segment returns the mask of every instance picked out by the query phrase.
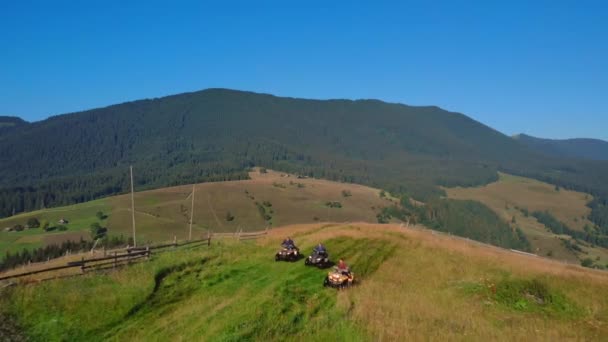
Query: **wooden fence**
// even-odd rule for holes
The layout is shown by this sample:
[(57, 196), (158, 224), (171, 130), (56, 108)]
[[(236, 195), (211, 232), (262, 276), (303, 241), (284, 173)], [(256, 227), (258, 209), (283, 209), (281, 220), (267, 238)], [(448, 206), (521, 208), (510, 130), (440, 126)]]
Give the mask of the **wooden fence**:
[(239, 241), (252, 240), (260, 238), (266, 236), (268, 233), (268, 228), (265, 228), (267, 229), (261, 231), (243, 232), (242, 229), (238, 229), (233, 233), (213, 233), (212, 236), (215, 237), (225, 237), (238, 239)]
[(85, 259), (83, 256), (81, 260), (67, 262), (65, 265), (50, 267), (32, 271), (4, 276), (0, 277), (0, 281), (15, 279), (47, 272), (57, 271), (74, 268), (80, 268), (80, 274), (84, 274), (88, 270), (99, 270), (110, 269), (125, 265), (143, 259), (149, 259), (153, 253), (159, 253), (180, 247), (187, 246), (197, 247), (203, 245), (209, 246), (211, 242), (211, 234), (204, 239), (188, 241), (179, 243), (174, 239), (173, 243), (142, 247), (132, 247), (121, 250), (117, 250), (109, 253), (108, 256), (105, 251), (103, 257)]
[[(239, 241), (254, 240), (266, 236), (268, 233), (268, 228), (262, 231), (244, 232), (240, 229), (233, 233), (209, 233), (206, 239), (195, 240), (178, 243), (176, 239), (171, 243), (141, 247), (129, 247), (107, 252), (103, 250), (103, 257), (91, 258), (86, 259), (83, 257), (79, 260), (68, 262), (64, 265), (48, 267), (36, 270), (15, 274), (0, 276), (0, 282), (13, 279), (17, 279), (38, 274), (63, 270), (70, 269), (80, 268), (80, 272), (72, 275), (83, 274), (90, 270), (96, 271), (116, 268), (125, 265), (144, 259), (145, 260), (150, 258), (152, 254), (159, 253), (181, 247), (186, 246), (197, 247), (200, 245), (210, 245), (212, 237), (220, 238), (225, 237), (237, 238)], [(49, 277), (50, 280), (56, 277)]]

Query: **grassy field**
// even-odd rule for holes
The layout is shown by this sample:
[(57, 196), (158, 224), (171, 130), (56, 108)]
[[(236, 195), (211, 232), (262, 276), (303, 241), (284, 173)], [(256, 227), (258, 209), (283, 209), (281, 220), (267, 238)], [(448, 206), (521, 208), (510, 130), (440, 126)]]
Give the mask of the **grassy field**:
[[(57, 208), (46, 209), (17, 215), (4, 219), (0, 219), (0, 256), (7, 252), (12, 252), (27, 248), (39, 247), (51, 243), (59, 243), (67, 239), (79, 241), (80, 237), (89, 238), (89, 227), (94, 222), (99, 222), (96, 216), (97, 211), (101, 211), (107, 213), (111, 211), (111, 207), (107, 199), (102, 199), (80, 204)], [(17, 224), (26, 225), (27, 220), (32, 217), (37, 218), (40, 222), (47, 221), (53, 226), (57, 226), (60, 219), (65, 218), (69, 222), (64, 226), (68, 229), (64, 231), (53, 230), (55, 231), (45, 232), (42, 228), (26, 229), (20, 232), (6, 232), (5, 228), (13, 226)]]
[[(524, 256), (416, 229), (406, 229), (388, 225), (353, 223), (299, 225), (272, 230), (268, 236), (260, 240), (240, 243), (229, 239), (216, 241), (209, 247), (179, 251), (155, 256), (153, 260), (106, 274), (95, 274), (9, 288), (0, 297), (0, 314), (6, 318), (3, 323), (21, 331), (32, 340), (199, 340), (229, 341), (244, 340), (333, 340), (337, 341), (428, 340), (547, 340), (566, 339), (602, 340), (608, 333), (608, 273), (566, 265), (539, 258)], [(286, 235), (290, 235), (308, 252), (317, 241), (325, 241), (333, 258), (344, 257), (360, 280), (359, 286), (343, 291), (322, 288), (325, 271), (305, 267), (302, 261), (295, 263), (274, 262), (273, 255), (279, 242)]]
[[(389, 205), (393, 199), (379, 197), (380, 190), (363, 186), (309, 178), (301, 179), (297, 177), (268, 170), (266, 174), (258, 171), (250, 173), (251, 180), (197, 184), (195, 194), (193, 228), (194, 237), (206, 235), (207, 231), (219, 232), (252, 231), (264, 229), (268, 226), (330, 221), (338, 222), (355, 221), (376, 222), (376, 216), (381, 207)], [(78, 240), (81, 236), (89, 238), (89, 227), (94, 222), (99, 222), (95, 215), (100, 210), (109, 217), (99, 223), (108, 227), (110, 235), (132, 236), (130, 195), (122, 195), (76, 205), (27, 213), (0, 220), (0, 256), (6, 252), (41, 246), (52, 242), (56, 243), (66, 239)], [(183, 239), (187, 237), (190, 216), (192, 185), (188, 185), (135, 193), (135, 205), (138, 242), (168, 241), (174, 238)], [(68, 231), (47, 233), (40, 229), (31, 229), (20, 232), (5, 232), (3, 228), (26, 223), (31, 216), (54, 223), (62, 218), (69, 219)], [(326, 202), (340, 202), (341, 208), (329, 208)]]
[(593, 198), (589, 195), (584, 193), (559, 189), (552, 185), (527, 178), (500, 173), (499, 181), (481, 187), (469, 188), (445, 188), (449, 198), (475, 200), (483, 203), (496, 212), (501, 218), (515, 226), (520, 227), (530, 240), (534, 252), (541, 255), (564, 261), (579, 262), (580, 259), (590, 257), (594, 259), (600, 257), (599, 264), (608, 264), (608, 250), (601, 248), (593, 248), (586, 246), (581, 246), (585, 253), (576, 253), (566, 248), (561, 239), (571, 239), (567, 236), (559, 236), (550, 232), (531, 215), (525, 216), (523, 209), (528, 210), (530, 214), (535, 211), (549, 211), (553, 216), (573, 229), (582, 230), (585, 225), (594, 226), (587, 218), (591, 209), (585, 205)]

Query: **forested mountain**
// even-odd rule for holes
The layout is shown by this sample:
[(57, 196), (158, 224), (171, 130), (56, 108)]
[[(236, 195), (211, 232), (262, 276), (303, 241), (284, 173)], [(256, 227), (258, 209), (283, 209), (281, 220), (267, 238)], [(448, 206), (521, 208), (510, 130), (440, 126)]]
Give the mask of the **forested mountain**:
[(12, 116), (0, 116), (0, 135), (4, 132), (15, 129), (27, 124), (27, 122), (20, 118)]
[(247, 177), (246, 168), (255, 165), (312, 176), (371, 185), (424, 200), (443, 194), (438, 185), (479, 185), (497, 179), (497, 170), (536, 178), (594, 194), (599, 198), (594, 212), (604, 218), (608, 191), (608, 162), (558, 159), (538, 154), (522, 144), (462, 114), (449, 112), (436, 107), (415, 107), (372, 100), (306, 100), (223, 89), (210, 89), (202, 91), (132, 102), (82, 112), (56, 116), (43, 121), (24, 124), (0, 134), (0, 214), (4, 216), (41, 207), (79, 202), (126, 191), (128, 187), (128, 165), (134, 165), (137, 190), (198, 181), (237, 179)]
[(595, 160), (608, 160), (608, 142), (597, 139), (587, 139), (583, 138), (559, 140), (538, 138), (523, 134), (520, 134), (513, 137), (518, 141), (532, 149), (546, 155), (565, 158), (575, 158)]

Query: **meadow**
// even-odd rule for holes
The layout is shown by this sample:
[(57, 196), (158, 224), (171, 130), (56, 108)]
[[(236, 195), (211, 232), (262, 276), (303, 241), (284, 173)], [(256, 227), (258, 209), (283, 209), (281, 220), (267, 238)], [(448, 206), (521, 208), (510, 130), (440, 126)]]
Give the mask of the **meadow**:
[[(420, 227), (406, 229), (401, 226), (360, 223), (295, 225), (271, 230), (268, 236), (256, 241), (241, 242), (231, 239), (215, 240), (211, 246), (157, 255), (150, 261), (105, 274), (94, 274), (8, 288), (0, 297), (0, 314), (32, 340), (130, 340), (141, 341), (198, 339), (221, 341), (272, 339), (297, 340), (376, 341), (421, 339), (448, 340), (542, 340), (569, 339), (600, 340), (608, 335), (608, 298), (603, 295), (608, 289), (608, 273), (519, 254), (431, 232)], [(275, 262), (273, 256), (285, 235), (291, 235), (306, 253), (319, 241), (325, 242), (333, 259), (344, 258), (351, 266), (359, 282), (357, 286), (341, 291), (323, 287), (322, 282), (327, 271), (303, 266), (303, 262)]]
[[(376, 215), (385, 206), (392, 204), (396, 199), (379, 196), (381, 190), (359, 185), (308, 178), (299, 178), (293, 175), (268, 170), (264, 173), (257, 169), (250, 173), (250, 180), (218, 182), (196, 184), (193, 223), (193, 238), (205, 236), (208, 231), (217, 232), (256, 231), (283, 225), (316, 222), (339, 222), (354, 221), (377, 222)], [(126, 194), (75, 205), (29, 212), (0, 220), (0, 256), (6, 253), (60, 242), (67, 239), (76, 240), (90, 238), (89, 227), (95, 221), (108, 228), (108, 234), (128, 237), (132, 235), (130, 194)], [(188, 238), (193, 185), (185, 185), (135, 193), (135, 216), (138, 243), (152, 243), (176, 239), (181, 240)], [(6, 232), (3, 228), (26, 223), (31, 216), (54, 223), (63, 218), (69, 220), (66, 231), (44, 232), (41, 228), (29, 229), (19, 232)], [(95, 216), (100, 210), (108, 217), (101, 221)], [(341, 207), (329, 207), (326, 202), (339, 202)]]

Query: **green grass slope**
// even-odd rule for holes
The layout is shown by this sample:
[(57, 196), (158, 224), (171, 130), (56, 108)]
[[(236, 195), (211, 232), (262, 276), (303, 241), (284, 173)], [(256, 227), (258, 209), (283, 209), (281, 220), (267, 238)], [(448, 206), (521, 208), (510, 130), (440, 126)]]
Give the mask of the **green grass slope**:
[[(93, 274), (5, 289), (0, 298), (0, 315), (6, 318), (4, 331), (21, 331), (23, 336), (35, 341), (82, 340), (125, 340), (144, 341), (189, 339), (223, 341), (252, 340), (315, 340), (354, 341), (427, 339), (444, 340), (544, 340), (567, 339), (601, 340), (608, 332), (608, 300), (603, 294), (608, 288), (608, 276), (603, 273), (510, 253), (416, 230), (405, 230), (396, 226), (359, 224), (339, 225), (316, 224), (278, 229), (262, 240), (239, 243), (229, 239), (214, 241), (211, 247), (177, 251), (154, 256), (152, 260), (106, 274)], [(344, 257), (360, 280), (359, 286), (344, 291), (322, 288), (325, 271), (305, 267), (302, 261), (294, 263), (275, 262), (273, 256), (279, 242), (287, 234), (291, 235), (307, 253), (319, 240), (325, 242), (333, 258)]]

